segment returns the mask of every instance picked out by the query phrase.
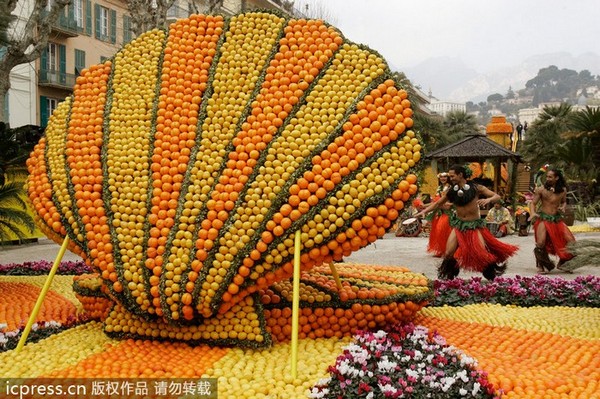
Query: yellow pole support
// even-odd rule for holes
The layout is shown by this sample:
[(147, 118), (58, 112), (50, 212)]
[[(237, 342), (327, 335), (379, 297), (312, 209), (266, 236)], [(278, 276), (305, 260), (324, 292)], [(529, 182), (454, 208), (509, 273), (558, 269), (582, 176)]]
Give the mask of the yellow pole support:
[(332, 275), (336, 283), (336, 284), (338, 291), (342, 291), (342, 285), (340, 280), (339, 275), (335, 266), (333, 262), (332, 262), (328, 264), (331, 270), (332, 274)]
[(291, 354), (291, 373), (293, 379), (297, 378), (298, 348), (299, 322), (299, 300), (300, 278), (300, 256), (301, 234), (299, 230), (295, 234), (294, 256), (293, 283), (292, 321), (291, 346), (292, 353)]
[(30, 315), (25, 328), (23, 331), (15, 351), (18, 355), (24, 345), (31, 330), (33, 324), (39, 312), (39, 311), (52, 282), (54, 276), (58, 268), (66, 250), (69, 242), (68, 236), (66, 236), (47, 278), (43, 287), (39, 295), (36, 303)]

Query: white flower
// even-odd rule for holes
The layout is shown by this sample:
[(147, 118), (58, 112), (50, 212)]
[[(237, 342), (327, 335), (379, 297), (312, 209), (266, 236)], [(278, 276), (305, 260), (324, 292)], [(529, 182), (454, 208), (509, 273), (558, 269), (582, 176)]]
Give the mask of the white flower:
[(393, 371), (397, 365), (397, 363), (392, 362), (387, 359), (385, 356), (382, 360), (377, 363), (378, 370), (381, 372), (385, 373)]
[(477, 366), (477, 360), (463, 353), (461, 353), (460, 360), (460, 364), (463, 366), (467, 365), (468, 366), (473, 366), (473, 367)]
[(383, 394), (387, 393), (394, 394), (396, 393), (396, 389), (390, 384), (386, 384), (384, 385), (378, 384), (379, 387)]
[(331, 380), (331, 377), (325, 377), (327, 378), (323, 378), (317, 381), (316, 385), (319, 386), (325, 386), (329, 384)]
[(447, 392), (450, 388), (456, 381), (456, 379), (452, 377), (444, 377), (440, 379), (440, 383), (442, 384), (441, 388), (443, 392)]
[(458, 378), (464, 382), (466, 382), (465, 383), (469, 381), (469, 379), (467, 375), (467, 371), (466, 370), (462, 370), (456, 373), (456, 378)]
[(405, 369), (405, 372), (408, 377), (418, 378), (419, 377), (419, 373), (417, 371), (410, 369)]
[(324, 388), (322, 389), (314, 387), (309, 394), (309, 396), (310, 398), (319, 399), (326, 397), (329, 393), (329, 389), (328, 388)]
[(462, 396), (466, 396), (468, 393), (469, 392), (465, 389), (461, 388), (459, 390), (459, 394)]
[(472, 392), (472, 396), (478, 395), (476, 394), (479, 393), (481, 385), (477, 382), (475, 382), (473, 388)]
[(373, 338), (374, 337), (378, 339), (386, 338), (387, 334), (386, 332), (382, 330), (379, 330), (373, 334)]
[(368, 393), (366, 397), (366, 399), (372, 399), (374, 398), (374, 394), (373, 391), (372, 391)]

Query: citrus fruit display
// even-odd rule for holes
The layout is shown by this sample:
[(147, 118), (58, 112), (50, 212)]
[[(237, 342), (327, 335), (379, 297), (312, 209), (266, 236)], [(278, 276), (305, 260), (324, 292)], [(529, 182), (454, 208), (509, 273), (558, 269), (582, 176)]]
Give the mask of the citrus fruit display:
[[(421, 156), (421, 143), (412, 128), (413, 111), (407, 93), (379, 53), (346, 40), (339, 31), (319, 20), (291, 19), (259, 10), (229, 17), (196, 15), (173, 23), (167, 31), (155, 30), (140, 35), (109, 60), (84, 70), (77, 79), (72, 95), (57, 107), (50, 119), (45, 134), (28, 161), (28, 192), (40, 228), (57, 243), (69, 237), (69, 249), (82, 257), (99, 274), (106, 296), (115, 304), (106, 317), (105, 331), (117, 336), (161, 338), (232, 345), (269, 345), (272, 335), (283, 337), (289, 333), (268, 325), (270, 317), (287, 319), (289, 283), (293, 270), (294, 234), (300, 231), (303, 309), (334, 311), (335, 320), (352, 318), (354, 314), (371, 315), (368, 326), (409, 319), (432, 295), (423, 276), (406, 276), (407, 271), (370, 267), (341, 269), (343, 287), (337, 288), (325, 270), (312, 267), (333, 263), (382, 237), (417, 190), (416, 168)], [(304, 333), (329, 336), (326, 319), (318, 317)], [(377, 314), (358, 309), (377, 306)]]

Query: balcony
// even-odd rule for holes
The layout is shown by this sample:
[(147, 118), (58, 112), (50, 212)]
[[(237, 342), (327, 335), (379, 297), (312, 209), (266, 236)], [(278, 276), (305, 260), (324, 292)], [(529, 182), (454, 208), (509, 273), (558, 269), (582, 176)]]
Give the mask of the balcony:
[(72, 90), (75, 84), (76, 76), (72, 74), (65, 73), (53, 70), (41, 69), (39, 72), (38, 81), (38, 85), (48, 87), (66, 90)]
[(73, 16), (69, 16), (62, 14), (60, 14), (57, 20), (52, 24), (51, 28), (51, 32), (65, 38), (69, 38), (78, 36), (84, 32), (83, 26), (79, 26), (77, 22)]

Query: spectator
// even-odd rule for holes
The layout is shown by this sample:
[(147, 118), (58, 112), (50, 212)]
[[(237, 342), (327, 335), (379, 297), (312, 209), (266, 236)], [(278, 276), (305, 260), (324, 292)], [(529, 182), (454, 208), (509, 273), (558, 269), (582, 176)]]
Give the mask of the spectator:
[(522, 139), (522, 134), (524, 127), (520, 122), (519, 122), (516, 128), (518, 140), (521, 141)]
[(514, 230), (513, 227), (514, 223), (513, 223), (511, 215), (508, 209), (504, 207), (502, 201), (499, 201), (494, 204), (493, 208), (488, 211), (486, 218), (486, 223), (493, 223), (496, 231), (492, 231), (498, 238), (506, 236), (508, 234), (513, 234)]

